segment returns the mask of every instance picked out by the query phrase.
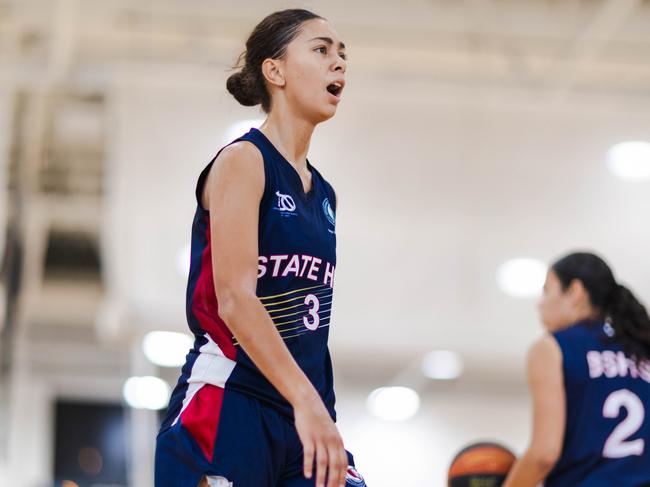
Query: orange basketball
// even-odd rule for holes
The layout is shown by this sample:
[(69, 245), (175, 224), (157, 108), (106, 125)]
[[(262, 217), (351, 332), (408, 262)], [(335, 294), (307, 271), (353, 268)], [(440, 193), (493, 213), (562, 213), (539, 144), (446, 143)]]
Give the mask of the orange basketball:
[(469, 445), (459, 452), (453, 460), (448, 472), (448, 487), (498, 487), (502, 485), (508, 473), (517, 458), (507, 447), (494, 443), (483, 442)]

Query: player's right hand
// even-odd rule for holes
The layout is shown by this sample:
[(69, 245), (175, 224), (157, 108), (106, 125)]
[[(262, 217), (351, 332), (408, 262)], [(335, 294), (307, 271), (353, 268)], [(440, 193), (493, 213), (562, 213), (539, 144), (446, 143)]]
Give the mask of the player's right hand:
[(347, 456), (341, 437), (335, 424), (331, 418), (321, 399), (317, 396), (316, 398), (294, 406), (295, 425), (303, 447), (304, 467), (304, 474), (306, 478), (312, 478), (314, 464), (316, 464), (316, 487), (345, 487), (348, 462)]

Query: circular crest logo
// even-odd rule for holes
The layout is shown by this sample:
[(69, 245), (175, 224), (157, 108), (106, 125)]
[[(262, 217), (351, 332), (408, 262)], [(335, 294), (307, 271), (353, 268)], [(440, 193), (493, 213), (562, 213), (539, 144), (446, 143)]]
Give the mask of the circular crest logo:
[(323, 210), (325, 214), (327, 219), (331, 225), (335, 226), (335, 214), (328, 199), (326, 197), (323, 202)]

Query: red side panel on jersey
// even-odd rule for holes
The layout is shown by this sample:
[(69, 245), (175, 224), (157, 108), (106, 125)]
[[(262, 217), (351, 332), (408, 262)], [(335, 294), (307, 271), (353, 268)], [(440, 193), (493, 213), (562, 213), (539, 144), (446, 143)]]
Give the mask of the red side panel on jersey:
[(214, 287), (211, 253), (211, 241), (209, 215), (206, 215), (206, 232), (205, 237), (207, 242), (201, 257), (201, 271), (194, 292), (192, 300), (192, 310), (202, 329), (206, 331), (223, 352), (225, 356), (232, 360), (236, 359), (236, 350), (233, 344), (233, 335), (227, 326), (219, 316), (218, 311), (218, 303)]

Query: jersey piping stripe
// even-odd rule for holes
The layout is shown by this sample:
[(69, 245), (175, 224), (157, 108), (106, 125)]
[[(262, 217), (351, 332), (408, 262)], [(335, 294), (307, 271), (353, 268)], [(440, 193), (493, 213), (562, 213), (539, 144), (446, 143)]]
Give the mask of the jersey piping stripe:
[[(302, 317), (296, 320), (291, 320), (279, 323), (274, 323), (276, 327), (277, 327), (289, 324), (295, 323), (302, 320)], [(319, 309), (318, 314), (325, 312), (330, 312), (331, 310), (331, 306), (327, 309)], [(302, 316), (307, 316), (307, 313), (300, 313), (304, 315)], [(329, 303), (325, 303), (325, 305), (331, 305), (331, 302)]]
[[(289, 310), (290, 309), (294, 309), (298, 307), (305, 306), (304, 302), (299, 304), (275, 309), (267, 309), (268, 313), (272, 313)], [(332, 297), (333, 293), (330, 292), (329, 295), (327, 295), (319, 293), (314, 293), (317, 297), (326, 298)], [(273, 306), (269, 304), (264, 306)], [(295, 299), (299, 299), (301, 298), (297, 298)]]
[[(275, 306), (281, 304), (283, 304), (301, 299), (305, 299), (306, 295), (301, 295), (303, 296), (297, 296), (297, 297), (286, 300), (273, 303), (269, 303), (267, 304), (261, 303), (266, 307), (271, 306)], [(328, 292), (331, 294), (333, 292), (330, 287), (328, 290), (326, 290), (318, 292), (310, 293), (317, 296), (322, 295)]]
[[(312, 330), (308, 329), (303, 326), (296, 327), (290, 329), (282, 330), (282, 332), (285, 332), (297, 330), (303, 327), (303, 331), (295, 334), (289, 335), (285, 335), (279, 334), (283, 340), (296, 337), (306, 333), (313, 332), (317, 331), (322, 328), (326, 328), (330, 326), (329, 321), (325, 324), (320, 324), (316, 330)], [(234, 346), (238, 346), (240, 345), (238, 341), (234, 340), (233, 343)]]
[(329, 323), (325, 325), (319, 325), (319, 326), (316, 330), (312, 330), (306, 329), (302, 332), (287, 336), (282, 336), (283, 340), (296, 337), (307, 333), (314, 332), (315, 332), (323, 328), (326, 328), (330, 326)]
[[(296, 327), (280, 330), (279, 331), (282, 337), (282, 333), (284, 333), (290, 331), (294, 331), (301, 328), (304, 328), (304, 326), (300, 326)], [(322, 327), (321, 326), (320, 323), (318, 328)], [(326, 323), (329, 324), (329, 321)], [(313, 331), (315, 330), (311, 330), (309, 331)]]
[[(284, 318), (301, 314), (305, 314), (306, 310), (307, 309), (303, 309), (296, 312), (288, 314), (271, 316), (273, 320), (281, 318)], [(320, 303), (319, 311), (320, 313), (320, 308), (324, 305), (331, 305), (332, 301), (330, 300), (331, 301), (324, 302), (320, 301), (319, 303)], [(305, 306), (304, 304), (300, 306)]]
[(275, 295), (258, 297), (261, 301), (267, 300), (273, 298), (286, 296), (297, 292), (315, 289), (320, 288), (322, 288), (326, 286), (329, 287), (329, 285), (319, 285), (315, 286), (304, 288), (294, 290), (284, 293)]

